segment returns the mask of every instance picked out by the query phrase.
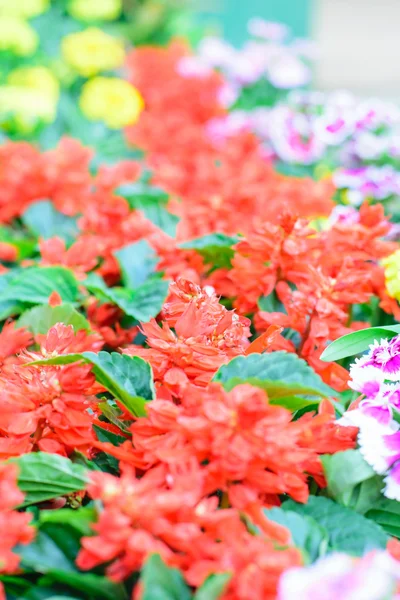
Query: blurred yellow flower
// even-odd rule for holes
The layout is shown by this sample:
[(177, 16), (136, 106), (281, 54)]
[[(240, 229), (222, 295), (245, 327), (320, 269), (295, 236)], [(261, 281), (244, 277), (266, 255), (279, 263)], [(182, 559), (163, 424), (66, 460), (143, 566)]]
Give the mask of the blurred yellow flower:
[(82, 111), (88, 119), (96, 121), (103, 121), (110, 129), (119, 129), (128, 125), (134, 124), (138, 119), (144, 107), (144, 101), (138, 90), (126, 81), (118, 78), (97, 77), (86, 83), (83, 87), (80, 99), (80, 106)]
[(11, 85), (0, 86), (0, 118), (3, 124), (7, 127), (7, 119), (10, 118), (10, 120), (20, 133), (28, 133), (34, 129), (39, 122), (48, 123), (53, 122), (56, 116), (57, 104), (51, 96), (38, 90)]
[(400, 301), (400, 250), (398, 250), (381, 261), (381, 262), (384, 267), (386, 286), (387, 291), (390, 296)]
[(124, 61), (125, 55), (123, 42), (109, 35), (97, 28), (88, 28), (81, 32), (70, 34), (64, 37), (61, 44), (63, 57), (67, 64), (83, 77), (90, 77), (102, 71), (110, 70), (119, 67)]
[(50, 5), (50, 0), (0, 0), (0, 15), (7, 15), (29, 19), (39, 15), (47, 11)]
[(120, 15), (122, 11), (122, 0), (71, 0), (68, 9), (69, 14), (80, 21), (111, 21), (117, 19)]
[(34, 53), (38, 44), (38, 36), (35, 30), (27, 22), (20, 18), (12, 16), (0, 16), (0, 50), (6, 51), (10, 51), (20, 56), (26, 56)]
[(10, 73), (7, 79), (8, 83), (12, 86), (16, 86), (40, 91), (54, 100), (57, 101), (59, 96), (59, 82), (50, 69), (42, 66), (36, 66), (34, 67), (21, 67), (14, 70)]

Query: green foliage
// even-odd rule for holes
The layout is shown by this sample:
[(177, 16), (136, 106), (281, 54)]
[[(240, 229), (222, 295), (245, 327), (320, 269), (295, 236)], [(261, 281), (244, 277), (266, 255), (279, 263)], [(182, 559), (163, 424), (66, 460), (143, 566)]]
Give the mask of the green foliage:
[(383, 338), (391, 338), (400, 334), (400, 325), (390, 325), (388, 326), (373, 327), (354, 332), (341, 337), (330, 344), (321, 355), (321, 359), (328, 362), (335, 361), (364, 352), (374, 341)]
[(150, 364), (139, 357), (120, 354), (115, 352), (111, 353), (102, 351), (97, 354), (90, 352), (62, 355), (53, 358), (35, 361), (29, 364), (40, 365), (56, 365), (69, 364), (80, 361), (93, 365), (92, 371), (96, 378), (96, 381), (102, 385), (130, 411), (132, 415), (141, 416), (146, 414), (145, 406), (146, 402), (154, 398), (154, 386)]
[(39, 503), (84, 489), (88, 481), (87, 470), (81, 465), (75, 464), (69, 459), (56, 454), (52, 454), (41, 452), (25, 454), (17, 458), (10, 459), (10, 462), (17, 464), (19, 472), (18, 477), (18, 486), (25, 496), (22, 506), (26, 506)]
[(299, 504), (291, 500), (284, 502), (282, 506), (283, 510), (295, 512), (312, 518), (328, 532), (329, 551), (342, 551), (354, 556), (360, 556), (375, 548), (385, 549), (389, 537), (381, 526), (350, 509), (340, 505), (328, 498), (311, 496), (307, 504)]
[(191, 600), (191, 593), (189, 588), (185, 582), (182, 575), (179, 570), (167, 567), (159, 555), (155, 554), (149, 557), (142, 570), (141, 577), (141, 582), (143, 589), (142, 600)]
[(90, 325), (86, 318), (74, 308), (72, 304), (68, 303), (64, 303), (53, 307), (47, 304), (41, 305), (25, 311), (21, 317), (17, 321), (17, 327), (24, 327), (29, 330), (34, 334), (46, 334), (52, 326), (60, 322), (66, 325), (72, 325), (75, 332), (82, 330), (90, 330)]
[(116, 304), (125, 314), (141, 322), (147, 322), (158, 314), (161, 310), (168, 293), (169, 283), (168, 281), (157, 279), (151, 279), (134, 289), (119, 287), (108, 288), (100, 277), (92, 274), (84, 281), (87, 289), (101, 300)]
[(266, 516), (271, 520), (289, 529), (293, 542), (298, 548), (302, 550), (308, 560), (313, 562), (326, 553), (328, 548), (328, 539), (329, 541), (328, 531), (310, 516), (301, 514), (281, 508), (274, 508), (264, 511)]
[(159, 261), (155, 251), (146, 240), (139, 240), (141, 241), (130, 244), (115, 252), (115, 255), (121, 267), (123, 283), (126, 287), (134, 289), (147, 281), (151, 275), (155, 274), (155, 269)]
[(366, 513), (366, 517), (374, 521), (378, 524), (391, 536), (400, 538), (400, 502), (386, 498), (382, 496), (376, 500), (369, 510)]
[(383, 488), (382, 478), (376, 475), (372, 468), (364, 460), (359, 450), (348, 450), (343, 452), (339, 452), (332, 455), (325, 455), (321, 457), (328, 486), (327, 489), (329, 496), (341, 504), (363, 514), (376, 504), (376, 502), (381, 496), (381, 491)]
[(73, 303), (77, 301), (79, 296), (78, 283), (72, 271), (63, 267), (38, 267), (34, 266), (17, 272), (14, 276), (10, 276), (6, 282), (6, 284), (0, 292), (0, 304), (5, 301), (31, 304), (43, 304), (47, 303), (50, 296), (53, 292), (57, 292), (63, 301), (69, 303)]
[(44, 239), (48, 239), (56, 236), (65, 240), (65, 242), (70, 243), (74, 241), (78, 232), (77, 219), (63, 214), (56, 210), (52, 202), (48, 200), (41, 200), (30, 205), (26, 210), (22, 216), (22, 221), (33, 234)]
[(116, 190), (116, 194), (123, 196), (128, 201), (131, 208), (142, 211), (145, 216), (159, 228), (172, 237), (176, 237), (176, 228), (180, 218), (167, 211), (166, 207), (169, 197), (163, 190), (157, 187), (148, 185), (144, 183), (135, 183), (133, 184), (126, 184), (119, 186)]
[(275, 353), (255, 354), (236, 357), (227, 364), (222, 366), (214, 376), (213, 381), (219, 382), (229, 391), (239, 384), (248, 383), (266, 390), (271, 403), (281, 405), (292, 410), (298, 410), (307, 406), (313, 405), (322, 397), (334, 396), (335, 392), (321, 380), (319, 376), (309, 367), (305, 361), (299, 358), (294, 354), (283, 352), (273, 352)]
[(193, 249), (203, 256), (205, 263), (211, 265), (215, 268), (229, 268), (234, 254), (233, 246), (239, 242), (240, 238), (236, 236), (231, 236), (221, 233), (214, 233), (179, 244), (179, 247), (183, 249)]

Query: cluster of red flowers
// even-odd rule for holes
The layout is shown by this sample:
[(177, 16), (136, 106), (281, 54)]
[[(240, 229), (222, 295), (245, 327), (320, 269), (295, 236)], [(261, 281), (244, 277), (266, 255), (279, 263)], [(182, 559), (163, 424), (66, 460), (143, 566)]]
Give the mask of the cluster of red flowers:
[[(400, 316), (397, 303), (387, 296), (380, 260), (398, 249), (398, 244), (385, 239), (391, 227), (380, 206), (362, 206), (355, 222), (329, 221), (333, 206), (331, 182), (289, 177), (276, 173), (253, 134), (240, 133), (217, 145), (207, 136), (207, 121), (224, 112), (217, 98), (222, 79), (217, 73), (200, 78), (179, 76), (175, 65), (187, 50), (177, 43), (166, 49), (143, 48), (135, 51), (127, 61), (131, 79), (144, 96), (146, 108), (138, 124), (126, 132), (129, 140), (146, 151), (145, 163), (126, 161), (91, 172), (91, 152), (75, 140), (65, 139), (53, 150), (43, 153), (27, 143), (9, 143), (0, 148), (0, 222), (26, 232), (19, 219), (34, 201), (48, 199), (61, 214), (77, 219), (77, 234), (70, 246), (59, 236), (39, 240), (39, 257), (21, 260), (12, 241), (0, 242), (1, 271), (6, 275), (19, 260), (19, 267), (60, 265), (71, 270), (80, 284), (79, 306), (92, 330), (75, 331), (72, 325), (57, 323), (44, 334), (31, 333), (9, 321), (0, 332), (0, 457), (4, 459), (38, 451), (72, 457), (76, 451), (95, 461), (101, 451), (119, 460), (121, 477), (93, 471), (86, 493), (102, 505), (93, 536), (83, 537), (77, 563), (84, 570), (107, 564), (105, 573), (118, 582), (139, 571), (150, 553), (159, 552), (167, 565), (181, 569), (189, 586), (199, 587), (211, 573), (233, 574), (222, 597), (226, 600), (274, 600), (280, 573), (303, 562), (286, 529), (266, 519), (262, 508), (279, 505), (283, 496), (307, 503), (310, 479), (323, 488), (326, 482), (320, 456), (354, 448), (357, 429), (337, 425), (333, 404), (326, 398), (315, 412), (293, 415), (290, 410), (274, 403), (265, 391), (246, 383), (228, 391), (212, 380), (219, 368), (239, 356), (283, 350), (302, 357), (338, 393), (346, 388), (348, 372), (340, 366), (320, 362), (320, 354), (329, 341), (368, 323), (352, 319), (353, 309), (375, 298), (384, 311)], [(115, 251), (144, 239), (157, 258), (152, 282), (162, 277), (173, 280), (161, 312), (145, 323), (124, 319), (124, 311), (106, 296), (94, 297), (84, 279), (90, 271), (102, 277), (111, 290), (123, 278)], [(151, 364), (156, 397), (146, 404), (146, 415), (136, 419), (115, 392), (107, 414), (102, 414), (100, 395), (105, 393), (89, 363), (43, 364), (44, 359), (103, 349), (141, 358)], [(151, 169), (151, 182), (169, 193), (168, 210), (180, 218), (176, 238), (169, 236), (117, 191), (119, 185), (138, 182), (144, 167)], [(14, 571), (18, 564), (9, 550), (17, 543), (29, 542), (32, 535), (26, 515), (10, 510), (22, 500), (15, 487), (13, 467), (0, 467), (0, 518), (12, 523), (0, 545), (0, 572)], [(199, 251), (180, 248), (182, 242), (214, 233), (235, 235), (228, 266), (212, 265)], [(101, 428), (117, 437), (119, 444), (103, 441), (98, 434)], [(62, 301), (56, 293), (48, 299), (53, 308)]]
[[(24, 495), (19, 489), (16, 482), (17, 470), (14, 465), (0, 465), (0, 528), (1, 532), (0, 547), (0, 574), (8, 574), (15, 573), (19, 567), (20, 558), (17, 554), (13, 553), (13, 549), (17, 544), (21, 544), (25, 545), (30, 543), (34, 537), (35, 531), (33, 527), (29, 525), (32, 517), (29, 513), (23, 513), (13, 510), (24, 500)], [(0, 600), (6, 600), (6, 596), (2, 585), (0, 581)]]

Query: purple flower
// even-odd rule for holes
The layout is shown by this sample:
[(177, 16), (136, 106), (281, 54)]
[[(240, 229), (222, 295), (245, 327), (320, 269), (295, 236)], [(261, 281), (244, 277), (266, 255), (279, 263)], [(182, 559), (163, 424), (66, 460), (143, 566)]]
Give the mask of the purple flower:
[(288, 52), (283, 52), (272, 61), (271, 61), (268, 67), (268, 75), (269, 79), (274, 86), (279, 89), (290, 89), (307, 85), (311, 79), (311, 70), (298, 58), (294, 55)]
[(351, 373), (352, 378), (354, 379), (354, 369), (357, 368), (364, 369), (367, 367), (371, 367), (371, 368), (381, 372), (387, 380), (395, 381), (400, 379), (400, 336), (397, 336), (389, 340), (383, 338), (380, 342), (375, 341), (373, 345), (370, 345), (370, 350), (368, 354), (360, 359), (356, 359), (356, 362)]
[(278, 588), (278, 600), (389, 600), (395, 598), (395, 588), (400, 576), (400, 565), (385, 551), (373, 551), (359, 560), (343, 554), (335, 553), (320, 559), (312, 565), (305, 567), (293, 568), (286, 571), (281, 577)]
[(385, 478), (384, 481), (385, 485), (384, 494), (387, 498), (399, 501), (400, 503), (400, 461), (398, 461)]

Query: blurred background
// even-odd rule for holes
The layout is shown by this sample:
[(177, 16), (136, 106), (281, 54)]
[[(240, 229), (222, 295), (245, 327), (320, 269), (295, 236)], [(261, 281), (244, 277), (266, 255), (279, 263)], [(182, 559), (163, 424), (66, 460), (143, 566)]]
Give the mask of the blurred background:
[(311, 37), (317, 43), (318, 55), (315, 74), (315, 87), (325, 90), (345, 88), (359, 95), (378, 95), (383, 98), (400, 99), (400, 65), (397, 59), (400, 36), (400, 0), (193, 0), (200, 22), (223, 33), (226, 39), (238, 47), (246, 40), (246, 24), (250, 17), (258, 16), (268, 20), (280, 21), (288, 25), (296, 37)]

